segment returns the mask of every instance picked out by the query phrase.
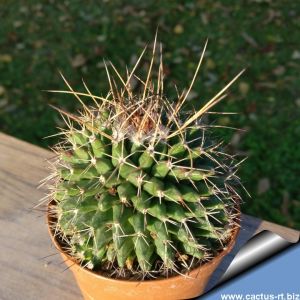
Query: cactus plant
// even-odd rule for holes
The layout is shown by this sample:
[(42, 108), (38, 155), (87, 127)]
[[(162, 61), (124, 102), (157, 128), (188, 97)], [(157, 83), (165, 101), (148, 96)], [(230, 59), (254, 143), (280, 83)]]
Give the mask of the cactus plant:
[[(135, 75), (135, 71), (146, 49), (142, 53), (132, 71), (127, 73), (127, 78), (123, 79), (112, 63), (110, 66), (115, 73), (114, 79), (105, 63), (110, 89), (106, 97), (94, 96), (85, 84), (86, 93), (75, 92), (63, 76), (69, 91), (51, 91), (72, 94), (81, 102), (82, 108), (77, 116), (58, 109), (68, 128), (61, 131), (62, 139), (53, 149), (57, 155), (53, 162), (49, 198), (52, 202), (50, 209), (55, 221), (52, 225), (55, 234), (69, 254), (85, 267), (97, 271), (104, 271), (117, 278), (124, 276), (149, 278), (169, 276), (173, 274), (182, 274), (199, 264), (209, 260), (225, 247), (236, 221), (238, 211), (237, 204), (240, 198), (234, 187), (240, 182), (236, 173), (238, 164), (232, 156), (223, 152), (221, 142), (214, 141), (206, 124), (202, 122), (202, 117), (225, 96), (224, 92), (239, 77), (240, 73), (198, 111), (186, 111), (182, 109), (192, 88), (204, 56), (206, 43), (190, 86), (175, 100), (168, 99), (164, 92), (164, 73), (161, 53), (156, 76), (152, 75), (155, 60), (156, 38), (155, 38), (149, 70), (144, 81)], [(131, 86), (131, 80), (135, 77), (140, 82), (142, 89), (136, 93)], [(85, 96), (93, 100), (94, 105), (88, 107), (84, 102)]]

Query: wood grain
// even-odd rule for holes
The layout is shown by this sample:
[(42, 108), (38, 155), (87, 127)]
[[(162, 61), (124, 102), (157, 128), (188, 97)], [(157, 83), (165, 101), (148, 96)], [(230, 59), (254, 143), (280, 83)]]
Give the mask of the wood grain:
[[(36, 300), (34, 299), (53, 300), (59, 299), (70, 300), (83, 299), (70, 271), (66, 270), (61, 258), (51, 244), (46, 225), (44, 211), (38, 212), (31, 210), (45, 194), (45, 190), (37, 188), (39, 181), (48, 175), (46, 159), (51, 157), (52, 153), (46, 150), (0, 133), (0, 257), (0, 299), (6, 300), (19, 299)], [(299, 239), (298, 231), (245, 215), (243, 215), (241, 230), (234, 252), (227, 259), (232, 260), (234, 254), (250, 237), (263, 230), (270, 230), (293, 242)], [(219, 274), (226, 270), (219, 269)]]
[(46, 159), (53, 155), (48, 151), (0, 133), (0, 253), (0, 299), (7, 300), (24, 299), (31, 300), (42, 299), (61, 300), (82, 299), (80, 292), (74, 281), (73, 276), (66, 268), (50, 241), (47, 230), (44, 212), (34, 212), (32, 209), (44, 195), (46, 191), (37, 189), (40, 180), (48, 175)]

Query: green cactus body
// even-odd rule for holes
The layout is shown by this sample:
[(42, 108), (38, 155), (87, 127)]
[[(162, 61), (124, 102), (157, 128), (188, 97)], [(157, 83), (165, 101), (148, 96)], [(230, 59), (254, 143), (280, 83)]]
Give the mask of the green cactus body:
[(229, 233), (235, 223), (237, 194), (232, 187), (238, 181), (232, 159), (229, 155), (223, 155), (221, 148), (206, 136), (206, 129), (198, 122), (199, 117), (193, 120), (195, 113), (183, 118), (179, 109), (181, 100), (176, 104), (167, 103), (162, 90), (162, 73), (161, 69), (156, 87), (149, 76), (142, 96), (134, 96), (127, 79), (123, 81), (124, 87), (118, 93), (113, 86), (110, 92), (111, 99), (97, 99), (97, 108), (84, 108), (80, 116), (75, 118), (77, 125), (66, 132), (66, 138), (57, 148), (58, 158), (54, 166), (57, 180), (52, 187), (53, 192), (51, 197), (55, 200), (56, 229), (70, 247), (71, 254), (79, 259), (86, 267), (96, 270), (110, 263), (116, 268), (124, 269), (135, 272), (149, 273), (157, 269), (158, 261), (164, 270), (176, 270), (189, 269), (191, 260), (201, 262), (207, 260), (224, 246)]

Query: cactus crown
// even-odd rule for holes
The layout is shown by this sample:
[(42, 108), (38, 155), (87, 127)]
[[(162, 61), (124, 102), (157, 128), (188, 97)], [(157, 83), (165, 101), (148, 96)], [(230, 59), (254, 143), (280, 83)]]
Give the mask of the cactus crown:
[[(162, 277), (177, 273), (184, 273), (198, 264), (210, 259), (225, 247), (236, 223), (238, 195), (234, 188), (239, 179), (236, 174), (237, 164), (231, 156), (222, 152), (221, 143), (216, 143), (208, 137), (207, 128), (201, 121), (201, 117), (214, 105), (223, 98), (225, 90), (236, 80), (240, 73), (222, 90), (198, 111), (182, 112), (182, 108), (193, 85), (204, 55), (206, 43), (194, 77), (187, 91), (178, 96), (177, 102), (168, 100), (164, 94), (162, 55), (160, 59), (157, 80), (153, 81), (152, 70), (155, 56), (156, 42), (155, 38), (152, 57), (147, 77), (144, 81), (138, 78), (143, 88), (140, 93), (135, 93), (131, 87), (131, 80), (146, 48), (142, 53), (132, 71), (123, 79), (111, 63), (111, 66), (123, 87), (119, 88), (106, 67), (110, 88), (107, 98), (93, 95), (84, 83), (87, 93), (74, 92), (63, 76), (69, 91), (53, 91), (73, 94), (83, 105), (78, 117), (58, 109), (68, 126), (68, 130), (62, 130), (63, 140), (53, 148), (57, 156), (51, 163), (53, 169), (49, 197), (53, 201), (49, 211), (54, 215), (53, 230), (67, 251), (82, 265), (96, 271), (107, 272), (113, 277), (150, 278), (154, 276)], [(86, 106), (81, 99), (89, 96), (94, 102), (94, 107)]]

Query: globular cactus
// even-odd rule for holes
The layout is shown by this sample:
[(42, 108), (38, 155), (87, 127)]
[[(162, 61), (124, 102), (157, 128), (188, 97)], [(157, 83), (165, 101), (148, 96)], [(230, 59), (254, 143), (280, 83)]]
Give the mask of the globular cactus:
[[(54, 218), (53, 229), (57, 237), (68, 252), (86, 267), (95, 270), (106, 270), (112, 276), (133, 276), (140, 273), (146, 278), (150, 276), (165, 276), (176, 273), (184, 273), (198, 264), (210, 259), (226, 246), (233, 228), (236, 224), (239, 196), (234, 188), (239, 179), (236, 174), (237, 164), (231, 156), (222, 152), (221, 143), (217, 143), (210, 138), (208, 126), (202, 123), (201, 118), (210, 108), (224, 97), (225, 90), (237, 79), (238, 75), (220, 92), (198, 111), (183, 112), (182, 108), (192, 87), (204, 55), (203, 51), (196, 73), (188, 90), (178, 97), (177, 101), (170, 101), (163, 92), (163, 65), (160, 57), (157, 80), (153, 80), (152, 71), (156, 45), (155, 41), (152, 59), (147, 77), (144, 81), (137, 77), (143, 87), (141, 91), (134, 93), (130, 84), (141, 56), (131, 73), (127, 72), (127, 78), (123, 79), (112, 64), (111, 65), (123, 87), (119, 88), (106, 67), (111, 90), (106, 97), (94, 96), (84, 83), (87, 93), (76, 92), (67, 84), (69, 91), (55, 91), (73, 94), (83, 105), (78, 117), (58, 109), (66, 122), (68, 129), (61, 132), (63, 139), (54, 149), (58, 156), (52, 164), (54, 171), (51, 177), (54, 182), (50, 187), (51, 213)], [(82, 98), (87, 96), (94, 101), (94, 107), (85, 105)]]

